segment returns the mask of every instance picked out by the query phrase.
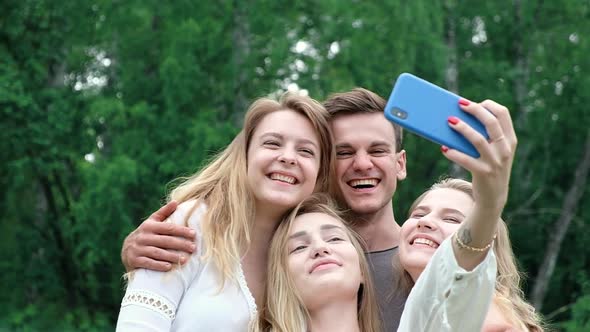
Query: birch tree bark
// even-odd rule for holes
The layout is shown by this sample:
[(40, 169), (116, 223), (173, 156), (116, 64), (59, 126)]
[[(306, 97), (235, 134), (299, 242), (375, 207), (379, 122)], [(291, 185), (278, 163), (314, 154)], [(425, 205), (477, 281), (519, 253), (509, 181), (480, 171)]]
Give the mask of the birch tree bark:
[(586, 188), (587, 179), (590, 166), (590, 130), (588, 130), (586, 140), (581, 159), (576, 169), (572, 184), (565, 197), (562, 205), (561, 214), (554, 224), (553, 229), (550, 233), (543, 262), (538, 270), (531, 296), (531, 301), (538, 312), (542, 309), (543, 302), (550, 279), (554, 271), (556, 262), (560, 252), (561, 246), (570, 224), (576, 213), (580, 201)]
[[(457, 94), (459, 90), (458, 73), (458, 55), (456, 35), (457, 35), (456, 26), (457, 17), (456, 16), (456, 2), (453, 0), (447, 0), (444, 2), (445, 14), (445, 40), (447, 51), (447, 61), (445, 73), (445, 83), (448, 90)], [(463, 168), (452, 162), (449, 172), (451, 177), (466, 179), (467, 173)]]
[(233, 45), (234, 87), (234, 101), (233, 110), (230, 110), (231, 119), (234, 124), (241, 127), (241, 119), (246, 110), (248, 103), (243, 87), (247, 79), (247, 67), (246, 63), (251, 51), (250, 46), (250, 36), (249, 27), (245, 11), (244, 4), (237, 0), (234, 4), (233, 18), (234, 28), (232, 33)]

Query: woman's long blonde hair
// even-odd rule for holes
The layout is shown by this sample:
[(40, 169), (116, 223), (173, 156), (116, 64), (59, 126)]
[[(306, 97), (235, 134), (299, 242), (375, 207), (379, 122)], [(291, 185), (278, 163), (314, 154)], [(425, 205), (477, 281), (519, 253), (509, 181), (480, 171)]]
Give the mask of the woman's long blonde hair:
[[(266, 293), (267, 297), (267, 302), (261, 313), (259, 330), (277, 332), (303, 332), (308, 331), (310, 316), (288, 271), (287, 265), (288, 255), (287, 242), (293, 222), (297, 216), (309, 213), (323, 213), (339, 220), (346, 226), (347, 224), (342, 218), (333, 201), (326, 194), (314, 194), (298, 205), (290, 214), (286, 216), (277, 229), (270, 246)], [(365, 283), (359, 287), (358, 310), (358, 320), (361, 332), (375, 332), (380, 331), (380, 324), (372, 279), (360, 237), (348, 227), (345, 228), (359, 256), (360, 268)]]
[[(230, 144), (200, 171), (188, 178), (170, 193), (169, 199), (181, 203), (192, 199), (207, 204), (207, 211), (201, 225), (205, 250), (202, 254), (204, 259), (212, 259), (220, 272), (223, 284), (228, 278), (235, 279), (235, 267), (244, 251), (250, 244), (252, 226), (256, 212), (251, 190), (248, 185), (247, 176), (247, 151), (252, 137), (258, 125), (267, 114), (283, 110), (289, 110), (299, 113), (309, 120), (319, 140), (320, 148), (320, 166), (314, 191), (328, 191), (328, 177), (333, 166), (334, 154), (331, 142), (331, 133), (328, 113), (320, 103), (309, 97), (291, 93), (286, 93), (277, 101), (267, 98), (260, 98), (252, 104), (245, 115), (243, 128)], [(185, 224), (199, 205), (195, 204), (186, 217)]]
[[(493, 302), (497, 305), (508, 322), (516, 327), (520, 330), (531, 331), (543, 331), (543, 326), (539, 315), (535, 312), (534, 307), (525, 301), (521, 285), (522, 274), (519, 270), (516, 261), (511, 245), (507, 225), (501, 218), (498, 224), (497, 235), (493, 248), (497, 262), (497, 273), (495, 291)], [(414, 201), (409, 210), (409, 215), (430, 191), (437, 189), (452, 189), (460, 191), (468, 195), (473, 199), (472, 183), (464, 180), (452, 178), (446, 178), (434, 184)], [(414, 284), (408, 273), (404, 271), (403, 276), (401, 273), (398, 284), (403, 292), (409, 293)], [(398, 257), (394, 261), (395, 267), (402, 267)]]

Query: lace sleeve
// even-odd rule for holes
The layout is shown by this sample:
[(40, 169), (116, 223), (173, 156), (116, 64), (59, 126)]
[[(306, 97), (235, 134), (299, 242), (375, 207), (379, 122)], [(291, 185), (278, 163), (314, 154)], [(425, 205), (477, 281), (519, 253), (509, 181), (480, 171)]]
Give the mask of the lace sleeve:
[[(201, 272), (201, 265), (200, 254), (203, 248), (198, 245), (201, 241), (197, 230), (197, 236), (196, 243), (199, 250), (190, 256), (186, 264), (179, 266), (174, 266), (170, 272), (153, 271), (145, 269), (135, 270), (130, 278), (125, 295), (122, 302), (117, 324), (117, 331), (169, 331), (176, 317), (176, 313), (186, 291), (193, 281)], [(184, 223), (185, 216), (191, 209), (193, 202), (185, 202), (179, 206), (170, 219), (171, 222)], [(191, 216), (195, 226), (198, 226), (205, 208), (196, 210)]]
[(175, 319), (175, 314), (174, 305), (169, 301), (163, 297), (157, 294), (153, 293), (149, 291), (139, 290), (131, 290), (124, 295), (121, 306), (123, 307), (135, 305), (151, 310), (163, 316), (167, 319), (171, 321)]

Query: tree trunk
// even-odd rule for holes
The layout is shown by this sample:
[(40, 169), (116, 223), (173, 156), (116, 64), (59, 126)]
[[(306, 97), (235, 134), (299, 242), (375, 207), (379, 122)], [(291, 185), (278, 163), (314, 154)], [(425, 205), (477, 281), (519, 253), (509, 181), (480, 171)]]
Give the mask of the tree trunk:
[[(456, 36), (456, 24), (457, 18), (455, 14), (456, 12), (456, 2), (453, 0), (446, 0), (444, 3), (446, 21), (445, 22), (445, 41), (447, 48), (447, 61), (445, 73), (445, 80), (446, 88), (450, 91), (457, 94), (459, 90), (458, 75), (458, 56)], [(452, 177), (465, 179), (467, 176), (467, 172), (460, 166), (452, 162), (449, 172)]]
[(513, 48), (515, 56), (515, 64), (514, 91), (515, 95), (516, 109), (515, 126), (521, 128), (525, 127), (527, 114), (531, 110), (527, 104), (528, 84), (530, 77), (530, 53), (527, 46), (525, 48), (525, 40), (528, 40), (528, 34), (538, 28), (534, 24), (539, 21), (539, 17), (543, 1), (538, 1), (535, 9), (532, 18), (528, 19), (526, 25), (523, 17), (522, 0), (513, 0), (513, 10), (514, 14), (513, 23), (515, 33), (513, 35)]
[(232, 123), (240, 127), (242, 126), (241, 120), (243, 115), (246, 111), (248, 105), (248, 101), (244, 90), (244, 86), (247, 81), (247, 74), (248, 70), (246, 62), (250, 54), (250, 37), (249, 26), (247, 20), (247, 16), (245, 12), (245, 5), (239, 1), (235, 1), (234, 4), (233, 18), (234, 26), (232, 37), (233, 41), (233, 55), (234, 77), (234, 93), (233, 108), (230, 113)]
[(514, 0), (514, 24), (516, 32), (514, 35), (513, 43), (513, 47), (515, 54), (515, 64), (514, 92), (516, 104), (517, 119), (516, 127), (523, 127), (528, 109), (526, 104), (527, 92), (527, 87), (529, 75), (528, 69), (529, 63), (528, 55), (526, 55), (523, 37), (526, 33), (523, 21), (523, 17), (521, 0)]
[(458, 93), (458, 63), (457, 54), (456, 31), (456, 14), (455, 16), (456, 7), (453, 0), (447, 0), (444, 5), (446, 14), (445, 33), (445, 41), (447, 48), (447, 62), (445, 74), (445, 81), (447, 89), (452, 92)]
[[(515, 103), (512, 114), (515, 130), (527, 127), (526, 121), (531, 108), (528, 95), (529, 91), (530, 69), (531, 60), (529, 47), (526, 45), (526, 41), (530, 39), (529, 34), (537, 29), (535, 23), (539, 21), (539, 17), (543, 1), (538, 1), (532, 17), (525, 21), (523, 13), (522, 0), (513, 0), (513, 40), (512, 49), (515, 56), (515, 60), (513, 64), (515, 70), (514, 79), (514, 97)], [(525, 161), (516, 164), (513, 174), (524, 174), (525, 176), (519, 178), (518, 186), (524, 191), (532, 191), (537, 190), (534, 186), (532, 179), (532, 174), (525, 169), (529, 166), (527, 162), (534, 150), (534, 145), (525, 143), (519, 145), (515, 159)]]
[(590, 167), (590, 130), (588, 130), (585, 145), (581, 159), (576, 169), (572, 185), (566, 195), (562, 206), (561, 213), (558, 219), (555, 223), (549, 237), (548, 243), (545, 252), (545, 256), (537, 274), (531, 297), (532, 302), (537, 311), (541, 310), (549, 281), (555, 268), (556, 261), (559, 255), (561, 245), (571, 222), (575, 215), (579, 202), (583, 195), (586, 186), (587, 178)]
[(77, 294), (75, 279), (75, 269), (72, 264), (70, 254), (72, 251), (68, 245), (59, 226), (59, 222), (61, 217), (57, 207), (57, 203), (52, 191), (50, 180), (38, 172), (38, 177), (48, 211), (48, 215), (44, 216), (46, 223), (47, 229), (51, 234), (55, 242), (57, 263), (55, 262), (61, 275), (60, 279), (63, 283), (63, 289), (70, 289), (66, 298), (69, 308), (74, 308), (78, 305)]

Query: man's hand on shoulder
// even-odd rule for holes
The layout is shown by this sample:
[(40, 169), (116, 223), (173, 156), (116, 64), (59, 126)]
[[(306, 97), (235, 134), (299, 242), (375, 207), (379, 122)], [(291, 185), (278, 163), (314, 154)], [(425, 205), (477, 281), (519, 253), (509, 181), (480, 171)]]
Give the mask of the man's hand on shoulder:
[(172, 264), (180, 263), (183, 264), (187, 261), (187, 256), (195, 251), (195, 231), (191, 228), (164, 221), (176, 210), (178, 204), (174, 201), (171, 201), (152, 214), (148, 219), (144, 220), (138, 228), (128, 235), (123, 244), (121, 255), (122, 261), (127, 271), (139, 268), (144, 268), (163, 272), (171, 270)]

